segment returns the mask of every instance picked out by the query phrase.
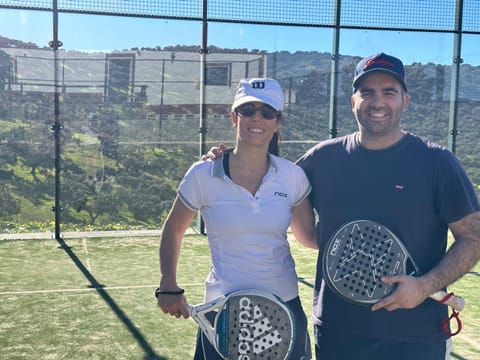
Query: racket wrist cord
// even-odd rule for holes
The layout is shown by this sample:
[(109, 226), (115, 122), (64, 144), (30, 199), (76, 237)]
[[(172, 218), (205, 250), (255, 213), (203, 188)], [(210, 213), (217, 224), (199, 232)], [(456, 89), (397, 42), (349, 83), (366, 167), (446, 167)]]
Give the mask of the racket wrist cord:
[(155, 291), (155, 296), (157, 299), (159, 295), (181, 295), (186, 291), (182, 288), (178, 289), (180, 290), (172, 291), (162, 290), (159, 288), (158, 287)]
[[(462, 328), (462, 323), (459, 314), (460, 313), (453, 308), (452, 309), (452, 314), (448, 317), (443, 320), (442, 327), (444, 333), (449, 337), (457, 335), (461, 330)], [(448, 325), (453, 318), (455, 318), (457, 325), (457, 329), (455, 332), (451, 332), (451, 330)], [(450, 297), (454, 295), (454, 293), (450, 292), (442, 299), (439, 302), (443, 304), (447, 302)]]

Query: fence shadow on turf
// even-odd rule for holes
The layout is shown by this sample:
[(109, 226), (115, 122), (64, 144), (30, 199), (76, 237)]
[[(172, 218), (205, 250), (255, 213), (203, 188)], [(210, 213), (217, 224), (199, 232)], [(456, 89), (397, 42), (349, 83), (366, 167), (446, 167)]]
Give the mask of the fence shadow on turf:
[(157, 354), (155, 352), (151, 346), (146, 340), (144, 336), (136, 327), (125, 313), (116, 303), (104, 288), (104, 285), (100, 284), (96, 279), (84, 265), (76, 255), (70, 246), (67, 245), (61, 237), (60, 239), (56, 239), (60, 246), (67, 254), (90, 283), (90, 287), (96, 290), (101, 297), (124, 324), (141, 347), (145, 353), (145, 355), (142, 360), (168, 360), (168, 359)]
[(311, 288), (315, 287), (313, 286), (315, 285), (310, 282), (306, 280), (302, 277), (298, 277), (298, 282), (303, 284)]

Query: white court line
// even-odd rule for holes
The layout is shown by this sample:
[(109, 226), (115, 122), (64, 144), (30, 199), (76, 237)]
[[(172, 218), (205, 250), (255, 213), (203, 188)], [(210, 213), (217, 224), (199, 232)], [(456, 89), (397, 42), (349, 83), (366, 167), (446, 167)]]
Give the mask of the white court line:
[[(60, 234), (62, 239), (71, 239), (88, 238), (111, 237), (152, 236), (160, 236), (162, 232), (159, 230), (129, 230), (115, 231), (111, 230), (109, 231), (94, 231), (72, 232), (65, 232)], [(48, 239), (55, 240), (55, 234), (51, 232), (42, 232), (40, 233), (20, 233), (6, 234), (4, 233), (0, 234), (0, 240), (43, 240)], [(190, 227), (186, 230), (186, 234), (200, 234), (195, 227)]]
[[(109, 290), (135, 289), (142, 288), (152, 288), (154, 289), (158, 287), (158, 285), (137, 285), (135, 286), (108, 286), (95, 288), (93, 287), (82, 288), (66, 289), (60, 289), (40, 290), (18, 291), (14, 291), (0, 292), (0, 296), (13, 295), (25, 295), (40, 294), (57, 293), (80, 292), (86, 292), (97, 291), (98, 289)], [(183, 287), (190, 287), (203, 286), (206, 284), (202, 283), (198, 283), (182, 284)], [(305, 280), (314, 280), (312, 279), (308, 279), (302, 278)]]
[[(158, 287), (158, 285), (139, 285), (135, 286), (115, 286), (107, 287), (109, 286), (95, 288), (93, 287), (84, 288), (68, 289), (62, 289), (40, 290), (20, 291), (0, 292), (0, 296), (9, 295), (25, 295), (38, 294), (57, 293), (80, 292), (86, 292), (97, 291), (97, 289), (110, 290), (130, 289), (143, 288), (153, 288), (153, 289)], [(187, 284), (181, 285), (186, 287), (191, 286), (204, 286), (204, 283), (200, 283), (198, 284)]]

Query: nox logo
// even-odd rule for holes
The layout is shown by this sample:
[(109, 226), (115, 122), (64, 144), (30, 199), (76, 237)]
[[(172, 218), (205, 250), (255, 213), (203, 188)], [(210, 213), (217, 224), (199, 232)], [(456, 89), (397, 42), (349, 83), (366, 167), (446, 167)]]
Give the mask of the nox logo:
[(278, 330), (272, 328), (269, 317), (266, 317), (258, 306), (254, 304), (250, 298), (244, 296), (239, 301), (238, 328), (239, 326), (238, 359), (241, 360), (249, 360), (252, 356), (256, 358), (254, 354), (259, 354), (267, 350), (278, 343), (283, 342)]
[(257, 89), (264, 89), (265, 87), (265, 82), (261, 81), (257, 81), (252, 83), (252, 88)]
[(339, 246), (342, 242), (343, 241), (339, 238), (336, 238), (332, 244), (332, 247), (330, 251), (330, 255), (335, 256), (337, 253)]
[(287, 198), (288, 196), (288, 194), (280, 192), (274, 192), (274, 195), (277, 196)]

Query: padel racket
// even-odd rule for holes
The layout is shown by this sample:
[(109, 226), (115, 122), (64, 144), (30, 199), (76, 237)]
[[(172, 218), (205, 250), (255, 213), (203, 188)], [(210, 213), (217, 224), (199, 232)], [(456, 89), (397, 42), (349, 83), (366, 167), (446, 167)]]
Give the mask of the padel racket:
[[(295, 331), (294, 318), (288, 306), (280, 299), (274, 295), (257, 290), (243, 290), (233, 292), (204, 304), (193, 306), (188, 306), (190, 314), (197, 323), (212, 345), (224, 359), (252, 360), (256, 359), (269, 360), (278, 360), (287, 359), (293, 348)], [(213, 324), (204, 315), (212, 311), (217, 311)]]
[[(419, 270), (402, 242), (386, 227), (376, 222), (368, 220), (357, 220), (345, 224), (331, 237), (323, 254), (323, 269), (324, 277), (328, 285), (336, 294), (349, 301), (360, 304), (372, 304), (391, 294), (396, 289), (396, 284), (385, 284), (381, 281), (381, 277), (400, 275), (421, 276)], [(456, 296), (447, 297), (446, 291), (438, 291), (429, 297), (446, 304), (459, 311), (463, 309), (465, 303), (463, 298)]]

